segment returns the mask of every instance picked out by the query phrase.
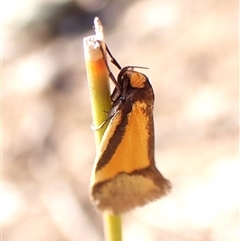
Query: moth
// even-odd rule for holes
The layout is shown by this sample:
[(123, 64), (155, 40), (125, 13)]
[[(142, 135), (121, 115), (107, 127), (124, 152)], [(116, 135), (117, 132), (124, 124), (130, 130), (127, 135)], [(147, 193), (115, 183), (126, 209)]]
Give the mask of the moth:
[(153, 201), (157, 200), (169, 192), (171, 188), (171, 184), (158, 170), (155, 165), (154, 152), (154, 125), (153, 118), (154, 92), (147, 76), (135, 70), (140, 67), (133, 66), (121, 67), (106, 46), (106, 51), (109, 55), (112, 63), (118, 67), (119, 73), (116, 79), (110, 70), (102, 46), (101, 49), (106, 65), (109, 72), (109, 76), (115, 85), (115, 87), (111, 95), (112, 106), (108, 116), (109, 123), (103, 137), (96, 156), (92, 173), (90, 189), (91, 199), (99, 210), (103, 211), (107, 211), (114, 214), (119, 214), (124, 213)]

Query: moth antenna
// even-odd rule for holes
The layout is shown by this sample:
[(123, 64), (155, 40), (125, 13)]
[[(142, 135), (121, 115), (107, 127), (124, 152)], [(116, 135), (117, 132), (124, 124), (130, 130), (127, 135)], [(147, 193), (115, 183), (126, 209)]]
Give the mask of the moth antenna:
[(136, 68), (145, 69), (150, 69), (148, 67), (136, 66), (127, 66), (127, 68), (132, 68), (132, 69)]

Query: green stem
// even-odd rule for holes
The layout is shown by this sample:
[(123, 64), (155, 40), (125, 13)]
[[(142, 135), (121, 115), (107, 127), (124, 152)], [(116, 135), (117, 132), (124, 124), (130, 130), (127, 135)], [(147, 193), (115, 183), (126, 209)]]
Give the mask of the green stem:
[[(100, 126), (107, 118), (107, 114), (111, 107), (110, 94), (109, 85), (108, 72), (105, 64), (103, 58), (100, 48), (95, 46), (97, 42), (94, 35), (84, 39), (84, 47), (86, 68), (89, 86), (90, 91), (91, 105), (92, 110), (93, 122), (94, 127)], [(105, 241), (122, 241), (121, 224), (121, 217), (118, 215), (114, 215), (104, 212), (103, 215)], [(94, 130), (95, 136), (96, 147), (98, 148), (107, 125), (104, 125), (103, 127), (95, 131)]]

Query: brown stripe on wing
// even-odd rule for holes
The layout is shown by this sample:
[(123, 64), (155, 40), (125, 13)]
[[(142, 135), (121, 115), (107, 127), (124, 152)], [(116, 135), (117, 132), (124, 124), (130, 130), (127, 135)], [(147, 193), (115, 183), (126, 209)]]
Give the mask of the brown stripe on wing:
[[(158, 170), (156, 167), (151, 165), (146, 168), (139, 170), (137, 170), (131, 173), (127, 173), (123, 172), (119, 173), (115, 178), (119, 175), (124, 174), (122, 173), (132, 176), (137, 175), (141, 175), (154, 181), (154, 182), (162, 191), (162, 195), (160, 196), (167, 194), (171, 189), (171, 185), (170, 181), (169, 181), (163, 177), (163, 176)], [(109, 179), (111, 180), (108, 180), (98, 183), (95, 184), (92, 189), (92, 193), (96, 193), (99, 189), (107, 183), (111, 181), (113, 179)]]
[[(103, 153), (101, 157), (98, 161), (96, 168), (96, 171), (98, 171), (103, 167), (110, 161), (116, 150), (119, 144), (122, 140), (125, 133), (126, 127), (128, 123), (128, 119), (127, 114), (131, 112), (132, 108), (132, 104), (127, 103), (122, 106), (121, 110), (118, 111), (122, 113), (122, 119), (119, 125), (117, 125), (116, 129), (115, 129), (113, 134), (109, 140), (108, 142), (108, 146), (104, 152)], [(111, 128), (111, 121), (108, 126), (106, 131), (108, 131), (109, 128)], [(112, 120), (113, 122), (114, 120), (114, 116)], [(104, 134), (107, 135), (107, 132)], [(118, 114), (119, 113), (115, 114), (118, 115)]]

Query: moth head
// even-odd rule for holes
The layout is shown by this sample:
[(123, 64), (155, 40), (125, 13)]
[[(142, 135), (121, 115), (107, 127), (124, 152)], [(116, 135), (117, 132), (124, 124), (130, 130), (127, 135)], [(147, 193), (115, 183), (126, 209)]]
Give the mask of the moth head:
[(115, 88), (111, 96), (112, 101), (116, 101), (120, 96), (124, 99), (126, 94), (126, 90), (130, 87), (131, 88), (141, 89), (145, 87), (145, 83), (149, 82), (148, 81), (147, 77), (143, 74), (134, 70), (134, 68), (142, 68), (147, 69), (144, 67), (132, 66), (129, 66), (122, 68), (118, 75), (117, 82), (118, 80), (119, 86), (122, 88)]
[[(120, 71), (120, 72), (118, 76), (118, 80), (119, 84), (123, 87), (125, 85), (130, 84), (131, 87), (136, 88), (143, 88), (145, 84), (147, 81), (147, 77), (143, 74), (134, 70), (134, 68), (142, 68), (146, 69), (145, 67), (129, 66), (125, 67)], [(125, 83), (126, 82), (128, 83)]]

